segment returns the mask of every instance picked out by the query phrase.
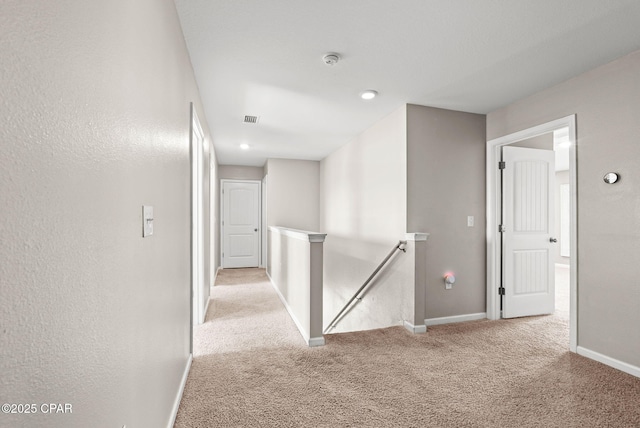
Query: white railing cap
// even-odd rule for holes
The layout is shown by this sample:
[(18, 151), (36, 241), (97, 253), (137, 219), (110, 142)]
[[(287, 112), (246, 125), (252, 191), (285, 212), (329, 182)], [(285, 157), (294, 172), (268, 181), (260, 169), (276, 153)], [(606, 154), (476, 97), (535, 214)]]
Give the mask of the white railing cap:
[(313, 243), (324, 242), (326, 235), (321, 233), (310, 231), (289, 228), (276, 226), (269, 226), (269, 230), (292, 238), (303, 240)]
[(411, 232), (413, 233), (406, 233), (406, 238), (404, 239), (411, 241), (426, 241), (429, 235), (429, 233), (415, 232)]

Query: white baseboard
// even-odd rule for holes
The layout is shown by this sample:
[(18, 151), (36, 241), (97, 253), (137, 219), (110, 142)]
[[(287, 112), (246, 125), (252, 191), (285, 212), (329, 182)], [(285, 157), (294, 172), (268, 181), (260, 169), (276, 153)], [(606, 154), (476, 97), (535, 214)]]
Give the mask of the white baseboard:
[(609, 366), (634, 376), (640, 378), (640, 367), (635, 366), (607, 356), (580, 346), (577, 346), (577, 352), (578, 354)]
[(300, 333), (305, 341), (309, 347), (321, 346), (325, 344), (324, 341), (324, 337), (313, 337), (312, 339), (302, 326), (302, 325), (298, 319), (294, 314), (291, 308), (286, 300), (276, 285), (271, 277), (267, 271), (267, 277), (269, 278), (270, 282), (291, 318), (294, 322)]
[(446, 324), (462, 322), (478, 320), (484, 319), (487, 317), (485, 312), (481, 313), (478, 313), (461, 315), (437, 318), (425, 319), (425, 325), (430, 326)]
[(412, 333), (417, 334), (426, 333), (427, 329), (427, 325), (414, 325), (411, 323), (405, 320), (404, 322), (403, 320), (403, 324), (406, 329)]
[(186, 365), (183, 374), (180, 385), (172, 410), (169, 423), (166, 428), (173, 428), (175, 424), (176, 419), (179, 407), (184, 391), (193, 358), (193, 354), (190, 354)]

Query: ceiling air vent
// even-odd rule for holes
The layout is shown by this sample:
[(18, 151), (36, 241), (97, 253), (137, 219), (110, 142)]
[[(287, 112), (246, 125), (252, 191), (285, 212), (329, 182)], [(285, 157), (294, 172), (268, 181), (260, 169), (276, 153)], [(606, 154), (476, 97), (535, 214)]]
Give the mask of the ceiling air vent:
[(244, 118), (244, 123), (255, 124), (259, 123), (258, 122), (259, 117), (257, 116), (253, 116), (245, 115)]

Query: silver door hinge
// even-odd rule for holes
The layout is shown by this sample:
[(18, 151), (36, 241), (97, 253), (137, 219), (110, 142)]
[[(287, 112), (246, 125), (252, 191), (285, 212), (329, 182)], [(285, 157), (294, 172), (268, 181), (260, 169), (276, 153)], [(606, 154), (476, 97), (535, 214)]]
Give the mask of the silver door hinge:
[(506, 232), (506, 229), (504, 225), (499, 225), (499, 232), (501, 233)]
[(503, 287), (499, 287), (498, 292), (498, 294), (502, 296), (503, 295), (505, 295), (505, 288)]
[(499, 164), (499, 169), (502, 170), (506, 168), (506, 162), (502, 161), (500, 161)]

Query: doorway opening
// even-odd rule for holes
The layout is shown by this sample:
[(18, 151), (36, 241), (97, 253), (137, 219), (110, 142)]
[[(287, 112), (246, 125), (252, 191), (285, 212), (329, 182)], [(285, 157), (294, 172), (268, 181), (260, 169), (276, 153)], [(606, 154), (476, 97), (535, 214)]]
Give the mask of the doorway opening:
[[(577, 352), (577, 220), (576, 137), (575, 114), (487, 142), (487, 319), (550, 313), (557, 307), (557, 315), (569, 319), (570, 351)], [(520, 163), (520, 167), (508, 171), (503, 161), (503, 151), (505, 157)], [(534, 160), (537, 155), (546, 156), (546, 161)], [(537, 214), (527, 212), (532, 206), (538, 209)], [(553, 151), (551, 158), (544, 151)]]
[(566, 127), (553, 131), (553, 148), (555, 155), (555, 228), (554, 236), (558, 238), (558, 243), (555, 261), (555, 315), (564, 319), (570, 319), (571, 275), (570, 263), (572, 255), (571, 236), (571, 173), (570, 150), (572, 143), (568, 133), (570, 128)]

